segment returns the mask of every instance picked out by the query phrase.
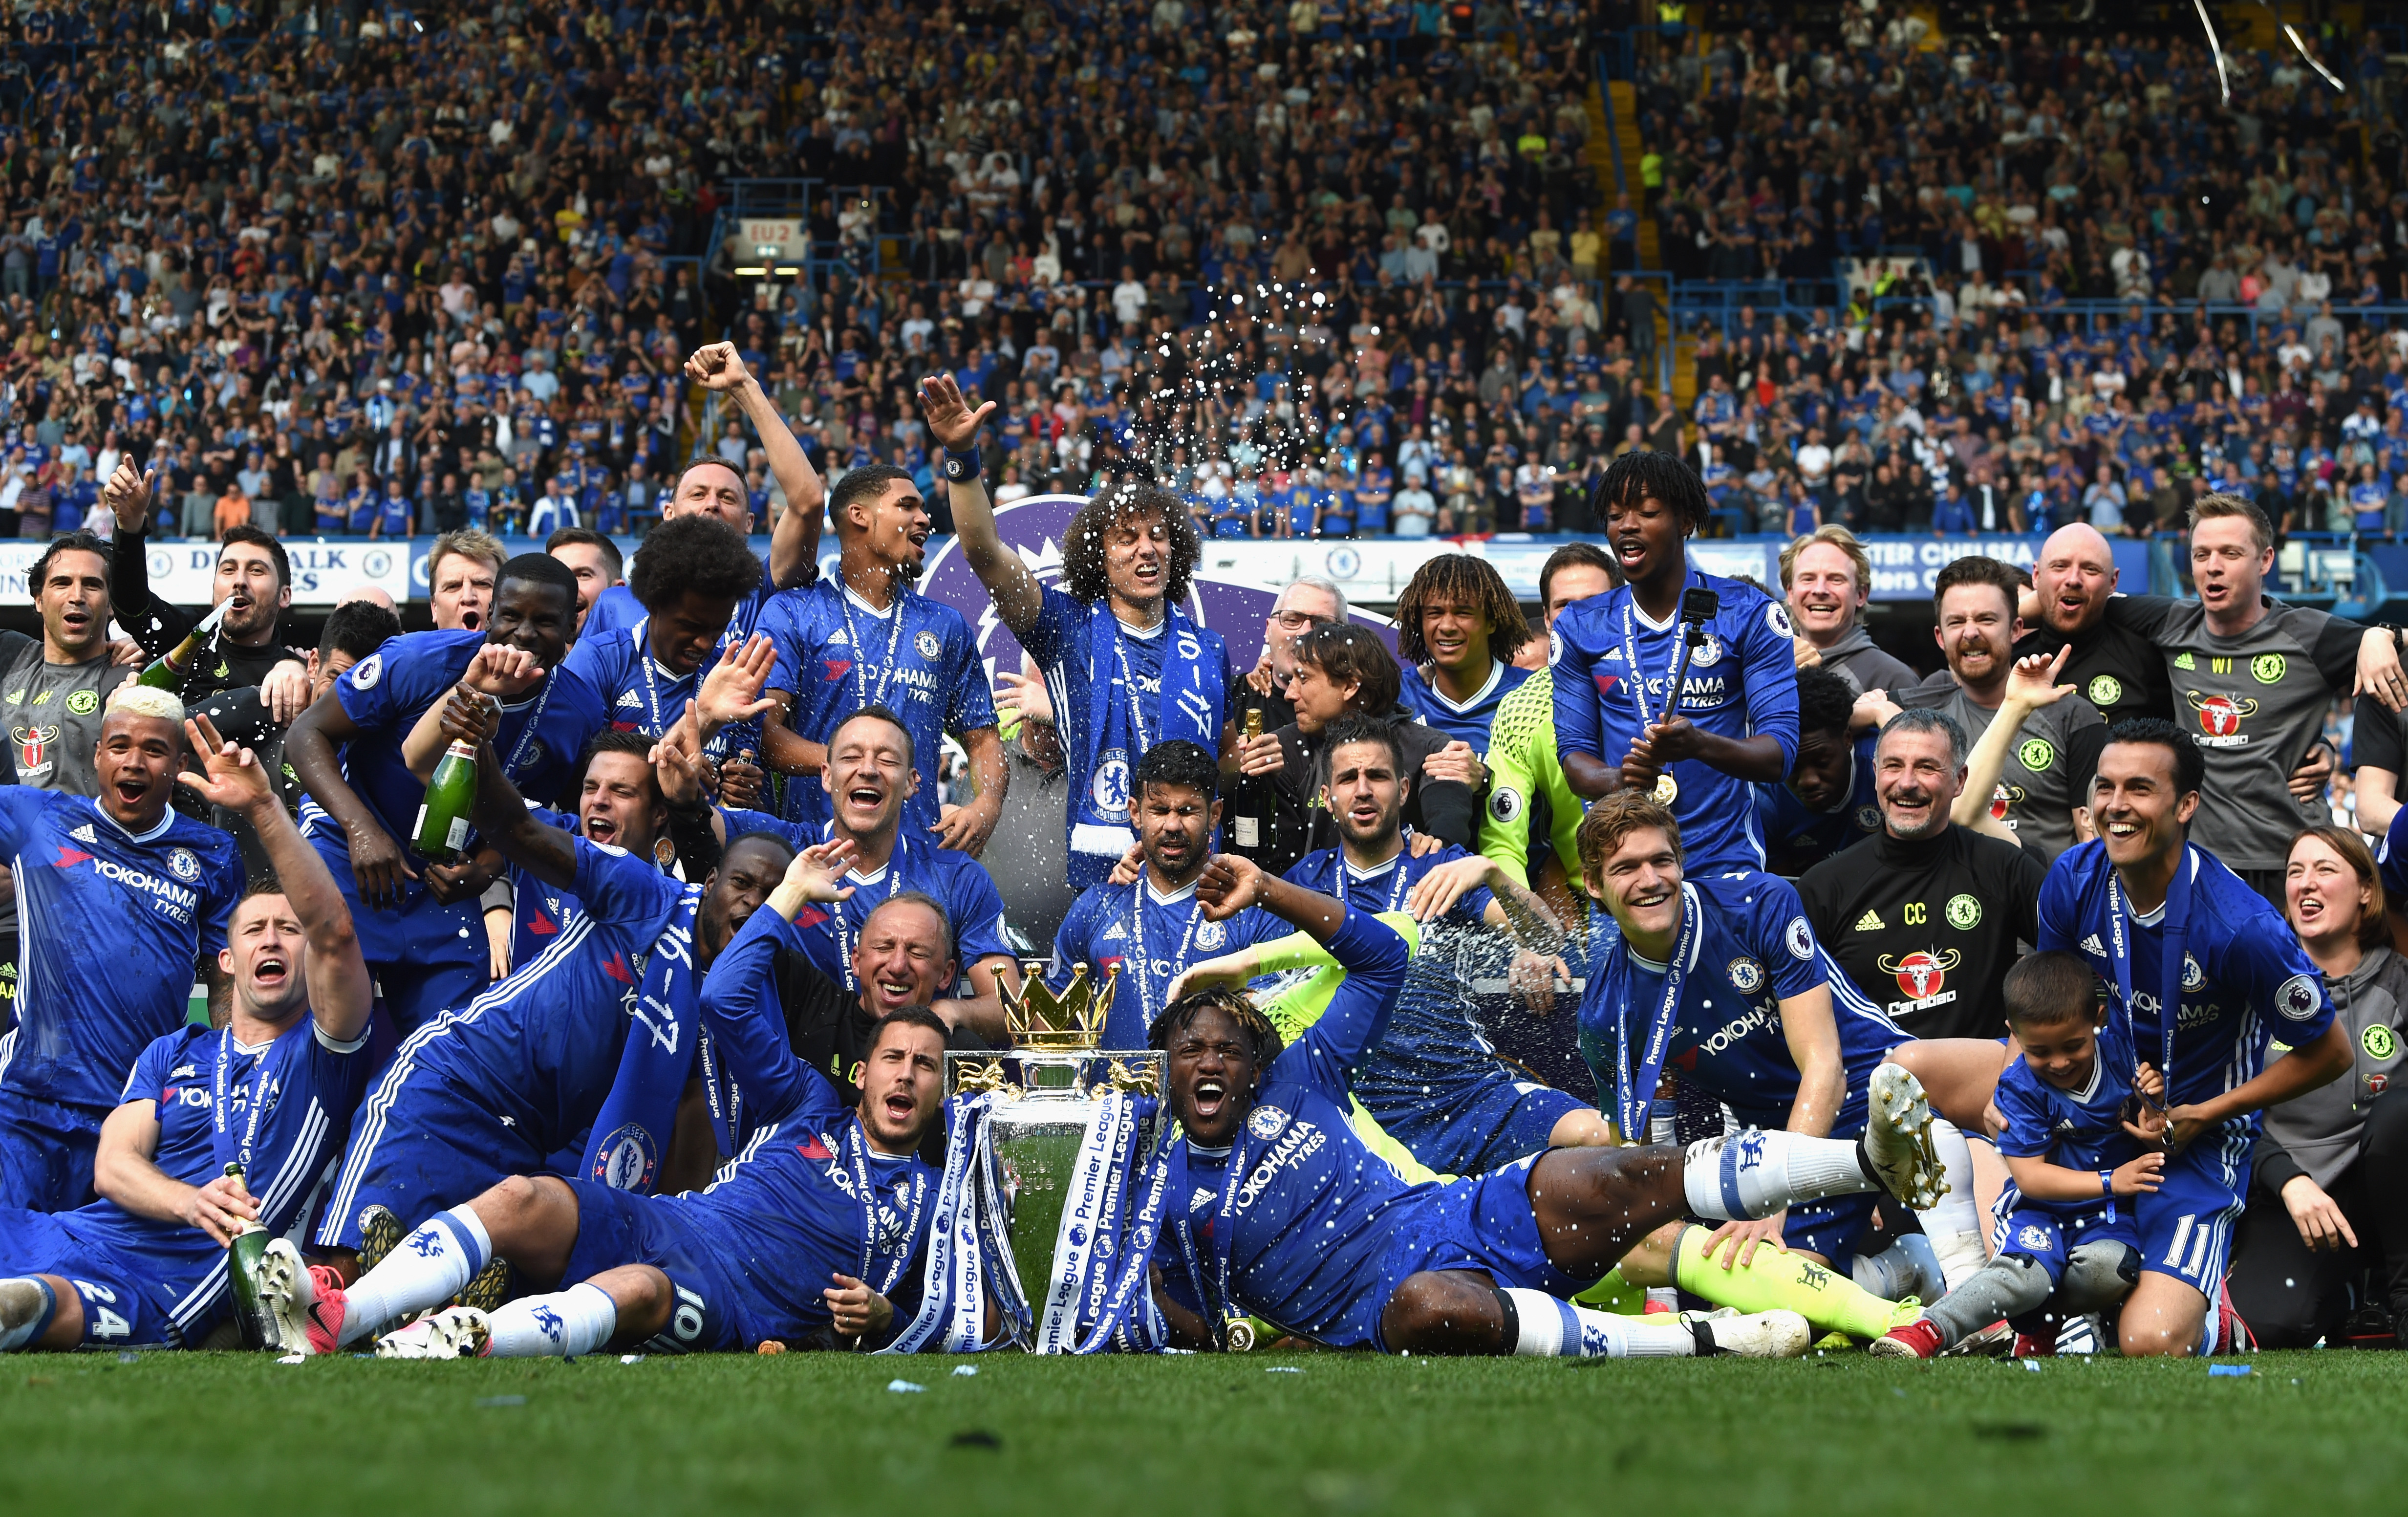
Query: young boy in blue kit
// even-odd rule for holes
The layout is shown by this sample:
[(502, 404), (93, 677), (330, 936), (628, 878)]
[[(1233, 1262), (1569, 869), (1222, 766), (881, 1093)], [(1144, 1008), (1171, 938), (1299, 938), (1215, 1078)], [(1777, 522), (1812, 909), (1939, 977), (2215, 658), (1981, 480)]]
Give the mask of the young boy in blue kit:
[(1997, 1144), (2012, 1178), (1997, 1204), (1996, 1256), (1922, 1315), (1869, 1346), (1875, 1355), (1930, 1359), (2000, 1320), (2008, 1321), (2039, 1352), (2052, 1351), (2061, 1322), (2122, 1302), (2139, 1278), (2142, 1262), (2131, 1199), (2157, 1189), (2163, 1162), (2163, 1083), (2157, 1070), (2136, 1061), (2127, 1036), (2106, 1025), (2097, 976), (2078, 954), (2057, 951), (2034, 953), (2018, 962), (2002, 982), (2008, 1021), (2024, 1056), (2000, 1075), (1994, 1102), (2006, 1122)]

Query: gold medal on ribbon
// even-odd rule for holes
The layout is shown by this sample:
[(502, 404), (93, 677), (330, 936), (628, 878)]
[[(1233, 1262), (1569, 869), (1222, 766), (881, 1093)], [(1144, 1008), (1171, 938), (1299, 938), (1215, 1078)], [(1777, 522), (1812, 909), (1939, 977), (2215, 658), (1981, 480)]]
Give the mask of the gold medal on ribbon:
[(1659, 775), (1653, 788), (1652, 796), (1656, 803), (1668, 807), (1673, 805), (1678, 794), (1678, 784), (1670, 773), (1666, 772)]

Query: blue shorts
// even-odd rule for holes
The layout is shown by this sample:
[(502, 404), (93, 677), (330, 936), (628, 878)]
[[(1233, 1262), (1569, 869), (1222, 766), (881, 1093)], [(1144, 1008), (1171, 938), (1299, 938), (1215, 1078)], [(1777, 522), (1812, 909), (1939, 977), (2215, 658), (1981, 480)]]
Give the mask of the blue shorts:
[(2112, 1242), (2139, 1248), (2140, 1237), (2134, 1213), (2129, 1204), (2100, 1205), (2069, 1214), (2036, 1206), (2021, 1205), (2018, 1194), (2011, 1183), (2000, 1199), (1993, 1238), (1995, 1253), (2029, 1257), (2047, 1273), (2052, 1291), (2059, 1284), (2071, 1251), (2088, 1244)]
[(52, 1101), (0, 1084), (0, 1207), (43, 1212), (73, 1210), (93, 1199), (93, 1174), (97, 1138), (107, 1110)]
[(2214, 1303), (2229, 1267), (2233, 1230), (2243, 1211), (2249, 1187), (2254, 1137), (2248, 1118), (2238, 1118), (2200, 1135), (2187, 1148), (2166, 1158), (2159, 1190), (2134, 1198), (2143, 1270), (2178, 1279)]
[(1857, 1252), (1857, 1245), (1870, 1226), (1872, 1215), (1881, 1197), (1869, 1192), (1829, 1197), (1791, 1207), (1785, 1211), (1783, 1243), (1789, 1251), (1813, 1252), (1828, 1260), (1833, 1268), (1844, 1272)]
[(1491, 1172), (1455, 1180), (1429, 1193), (1421, 1204), (1401, 1213), (1380, 1264), (1379, 1288), (1367, 1298), (1372, 1314), (1366, 1337), (1376, 1347), (1387, 1352), (1378, 1320), (1387, 1301), (1409, 1276), (1425, 1271), (1469, 1270), (1488, 1273), (1498, 1288), (1534, 1289), (1567, 1300), (1598, 1282), (1568, 1276), (1548, 1260), (1528, 1194), (1529, 1174), (1539, 1156), (1533, 1155)]
[(362, 1242), (361, 1221), (371, 1207), (383, 1206), (407, 1230), (437, 1212), (467, 1201), (509, 1176), (544, 1172), (547, 1153), (532, 1121), (522, 1115), (509, 1121), (491, 1093), (471, 1088), (452, 1076), (439, 1049), (407, 1042), (376, 1081), (355, 1116), (340, 1169), (314, 1238), (317, 1246), (357, 1252)]
[(1387, 1081), (1356, 1085), (1356, 1096), (1383, 1129), (1423, 1164), (1440, 1174), (1477, 1176), (1545, 1150), (1555, 1123), (1567, 1112), (1588, 1109), (1588, 1104), (1561, 1091), (1512, 1079), (1491, 1060), (1493, 1074), (1454, 1090), (1432, 1091)]
[(490, 955), (478, 900), (468, 899), (445, 906), (422, 885), (409, 885), (401, 909), (370, 909), (361, 902), (346, 849), (321, 845), (320, 849), (349, 909), (364, 958), (400, 1032), (407, 1037), (445, 1010), (464, 1007), (490, 984)]
[[(659, 1269), (670, 1280), (675, 1300), (669, 1325), (643, 1346), (649, 1351), (666, 1352), (729, 1352), (746, 1350), (755, 1342), (743, 1282), (721, 1269), (722, 1252), (693, 1221), (680, 1198), (647, 1196), (580, 1179), (569, 1179), (579, 1209), (579, 1232), (563, 1277), (563, 1287), (628, 1265), (646, 1265)], [(791, 1335), (769, 1331), (763, 1336), (799, 1336), (799, 1327)]]
[(109, 1348), (180, 1348), (198, 1343), (229, 1309), (223, 1268), (201, 1269), (179, 1281), (152, 1280), (140, 1260), (79, 1238), (61, 1217), (22, 1210), (0, 1213), (0, 1277), (49, 1275), (66, 1279), (82, 1298), (84, 1346)]

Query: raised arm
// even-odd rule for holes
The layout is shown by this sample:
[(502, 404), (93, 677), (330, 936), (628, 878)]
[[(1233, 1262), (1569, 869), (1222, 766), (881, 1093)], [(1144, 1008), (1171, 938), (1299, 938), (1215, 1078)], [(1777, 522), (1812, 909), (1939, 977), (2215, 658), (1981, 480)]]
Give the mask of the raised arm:
[(194, 621), (175, 606), (156, 599), (149, 590), (144, 545), (157, 486), (157, 471), (140, 472), (129, 453), (103, 487), (102, 499), (114, 512), (116, 523), (109, 571), (110, 604), (118, 621), (146, 652), (156, 658), (173, 647), (190, 632)]
[[(1004, 622), (1016, 637), (1025, 637), (1036, 623), (1043, 604), (1039, 583), (1011, 550), (1003, 544), (996, 525), (993, 508), (980, 475), (968, 474), (959, 479), (949, 479), (948, 493), (956, 534), (966, 558), (990, 593)], [(996, 405), (988, 400), (972, 413), (953, 376), (941, 373), (924, 379), (919, 394), (929, 433), (948, 453), (962, 453), (974, 447), (982, 425)]]
[(2055, 704), (2074, 691), (2072, 686), (2056, 683), (2071, 649), (2068, 644), (2054, 656), (2034, 653), (2017, 661), (2010, 673), (2005, 694), (1996, 716), (1969, 753), (1964, 783), (1951, 811), (1954, 823), (2013, 839), (2014, 833), (1994, 823), (1990, 811), (1992, 799), (2008, 756), (2014, 750), (2022, 725), (2033, 711)]
[(306, 841), (278, 798), (270, 776), (250, 750), (222, 739), (207, 716), (187, 720), (186, 730), (194, 752), (201, 757), (204, 774), (183, 773), (179, 780), (209, 803), (235, 810), (252, 825), (305, 934), (305, 971), (312, 1017), (329, 1042), (348, 1044), (359, 1039), (366, 1030), (375, 993), (347, 906), (329, 870), (316, 850)]
[(483, 707), (448, 701), (444, 703), (446, 741), (456, 739), (476, 742), (478, 765), (475, 823), (485, 841), (506, 857), (547, 883), (566, 890), (576, 882), (577, 860), (574, 836), (543, 823), (534, 814), (510, 781), (489, 739), (496, 714)]
[(838, 839), (796, 853), (780, 882), (714, 962), (701, 988), (700, 1007), (727, 1069), (748, 1094), (747, 1104), (782, 1114), (816, 1101), (828, 1116), (842, 1109), (838, 1092), (824, 1077), (794, 1057), (778, 1002), (773, 963), (780, 948), (791, 950), (789, 957), (807, 976), (819, 976), (809, 961), (794, 920), (807, 903), (837, 903), (852, 894), (852, 887), (839, 884), (854, 850), (850, 840)]
[(1226, 920), (1252, 904), (1294, 924), (1324, 946), (1348, 975), (1321, 1018), (1297, 1044), (1280, 1055), (1282, 1071), (1311, 1078), (1334, 1098), (1342, 1098), (1349, 1071), (1383, 1036), (1404, 979), (1410, 953), (1398, 934), (1369, 911), (1350, 910), (1345, 905), (1267, 873), (1239, 855), (1216, 855), (1198, 883), (1198, 897), (1208, 920)]
[(430, 706), (403, 739), (403, 757), (411, 773), (422, 781), (431, 780), (433, 772), (450, 740), (443, 733), (447, 710), (455, 705), (482, 704), (517, 698), (545, 675), (532, 654), (510, 645), (488, 644), (478, 650), (462, 679), (442, 701)]
[(405, 881), (417, 880), (398, 844), (344, 778), (337, 747), (360, 736), (360, 730), (341, 703), (338, 681), (295, 718), (285, 740), (284, 756), (309, 794), (343, 830), (360, 899), (371, 907), (399, 906)]
[(825, 486), (801, 446), (732, 343), (721, 342), (699, 349), (684, 364), (687, 377), (709, 391), (728, 395), (752, 424), (789, 508), (773, 528), (770, 565), (771, 587), (782, 589), (803, 581), (805, 569), (815, 558), (824, 513)]

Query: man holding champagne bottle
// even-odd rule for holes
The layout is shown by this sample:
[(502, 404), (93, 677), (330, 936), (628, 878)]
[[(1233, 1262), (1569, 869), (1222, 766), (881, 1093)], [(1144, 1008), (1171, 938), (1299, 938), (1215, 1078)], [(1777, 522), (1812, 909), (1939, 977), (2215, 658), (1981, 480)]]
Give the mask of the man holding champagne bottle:
[(529, 653), (546, 676), (502, 709), (496, 741), (511, 780), (538, 801), (552, 799), (607, 715), (592, 689), (561, 666), (575, 621), (576, 581), (569, 568), (547, 555), (529, 552), (506, 564), (484, 630), (406, 634), (355, 665), (293, 723), (285, 753), (320, 809), (306, 816), (307, 833), (341, 882), (389, 1011), (406, 1034), (465, 1004), (487, 983), (490, 955), (477, 901), (494, 877), (475, 861), (412, 866), (405, 851), (424, 796), (424, 782), (408, 764), (403, 742), (425, 710), (442, 699), (487, 644), (508, 644)]
[(367, 1034), (373, 990), (342, 896), (323, 860), (302, 838), (252, 751), (222, 740), (205, 717), (184, 724), (202, 770), (180, 778), (210, 803), (239, 813), (257, 832), (278, 874), (236, 905), (218, 961), (232, 980), (231, 1015), (224, 1028), (183, 1026), (153, 1040), (137, 1057), (121, 1100), (101, 1129), (94, 1178), (102, 1198), (67, 1213), (0, 1210), (0, 1350), (200, 1346), (225, 1319), (236, 1292), (230, 1244), (246, 1233), (289, 1231), (337, 1152), (367, 1081)]

